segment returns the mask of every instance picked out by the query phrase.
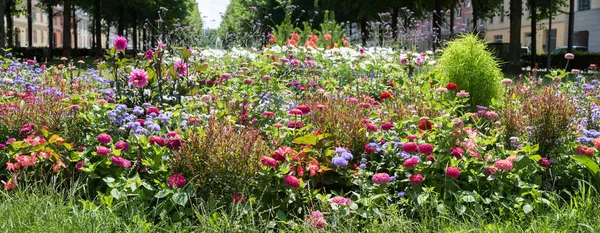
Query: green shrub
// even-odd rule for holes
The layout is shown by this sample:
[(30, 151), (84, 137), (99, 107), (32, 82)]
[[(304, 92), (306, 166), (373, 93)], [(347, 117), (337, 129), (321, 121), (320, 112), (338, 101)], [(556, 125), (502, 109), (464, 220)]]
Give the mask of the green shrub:
[(464, 90), (470, 94), (470, 101), (471, 109), (476, 109), (476, 105), (488, 106), (492, 103), (492, 99), (496, 99), (500, 96), (502, 73), (496, 58), (487, 49), (486, 44), (474, 35), (469, 34), (457, 40), (450, 42), (438, 62), (437, 68), (445, 81), (457, 84), (459, 90)]

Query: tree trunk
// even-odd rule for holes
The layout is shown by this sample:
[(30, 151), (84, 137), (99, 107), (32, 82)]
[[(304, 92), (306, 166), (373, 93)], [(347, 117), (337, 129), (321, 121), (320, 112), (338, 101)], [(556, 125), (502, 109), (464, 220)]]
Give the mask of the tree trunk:
[(27, 31), (28, 43), (28, 47), (33, 47), (33, 39), (32, 35), (33, 30), (32, 25), (33, 20), (32, 11), (32, 4), (31, 0), (27, 0)]
[(521, 24), (522, 4), (522, 0), (510, 0), (510, 36), (509, 55), (510, 59), (509, 64), (509, 69), (511, 73), (516, 75), (521, 72), (521, 60), (520, 62), (521, 54)]
[(73, 33), (74, 49), (77, 49), (78, 47), (78, 21), (76, 15), (76, 11), (74, 3), (72, 6), (73, 28)]
[(63, 56), (66, 57), (71, 57), (71, 52), (72, 48), (71, 43), (71, 10), (72, 0), (64, 0), (63, 3)]
[(48, 46), (50, 49), (51, 51), (54, 47), (54, 38), (53, 17), (53, 9), (51, 5), (49, 5), (47, 6), (48, 24)]
[(110, 49), (110, 22), (107, 22), (107, 23), (106, 27), (107, 25), (106, 40), (106, 49)]
[[(96, 56), (101, 57), (102, 55), (101, 28), (101, 15), (100, 17), (101, 11), (102, 1), (100, 0), (95, 0), (95, 13), (94, 11), (95, 28), (96, 48), (95, 46), (96, 52)], [(107, 33), (108, 35), (108, 30)]]
[(567, 51), (570, 53), (574, 52), (573, 51), (573, 44), (574, 24), (574, 14), (575, 2), (574, 0), (570, 0), (569, 3), (570, 7), (569, 8), (569, 16), (568, 23), (569, 21), (568, 28), (568, 46)]
[(531, 53), (531, 67), (532, 69), (536, 67), (536, 61), (537, 39), (536, 41), (537, 35), (537, 3), (533, 0), (529, 0), (530, 2), (531, 23), (531, 49), (530, 47)]
[(13, 47), (14, 45), (14, 36), (15, 36), (13, 32), (14, 30), (13, 17), (12, 12), (15, 2), (14, 0), (7, 0), (6, 9), (5, 7), (6, 24), (7, 32), (6, 30), (8, 40), (7, 43), (7, 47)]
[(124, 34), (124, 26), (125, 28), (124, 21), (124, 11), (122, 7), (121, 7), (119, 11), (118, 27), (117, 35), (119, 35), (123, 36)]
[(455, 9), (456, 5), (452, 5), (450, 11), (450, 23), (449, 30), (450, 30), (449, 35), (450, 39), (453, 35), (454, 31), (453, 32), (455, 20)]
[(362, 45), (365, 46), (366, 46), (366, 44), (369, 33), (367, 29), (367, 23), (366, 18), (362, 18), (364, 19), (361, 19), (361, 33)]
[(396, 41), (397, 41), (398, 37), (398, 22), (399, 12), (399, 8), (395, 7), (394, 8), (392, 14), (392, 28), (393, 34), (392, 32), (393, 40)]
[(138, 50), (138, 38), (137, 21), (136, 17), (137, 19), (136, 11), (133, 11), (132, 26), (133, 26), (132, 31), (133, 29), (132, 34), (133, 50), (136, 51)]
[(438, 43), (442, 44), (441, 43), (441, 0), (435, 0), (434, 5), (433, 23), (432, 28), (434, 35), (435, 35), (433, 43), (433, 49), (435, 52)]
[(5, 48), (6, 46), (6, 40), (5, 21), (5, 16), (6, 0), (0, 0), (0, 48)]
[[(472, 1), (473, 15), (473, 27), (472, 31), (475, 33), (477, 33), (477, 31), (478, 23), (477, 22), (479, 18), (479, 13), (476, 9), (476, 8), (473, 2)], [(520, 12), (519, 14), (521, 14)]]

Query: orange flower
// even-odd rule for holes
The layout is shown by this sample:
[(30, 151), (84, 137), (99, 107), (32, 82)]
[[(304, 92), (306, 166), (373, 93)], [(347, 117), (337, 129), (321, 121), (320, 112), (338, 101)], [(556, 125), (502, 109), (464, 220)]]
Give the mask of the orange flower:
[(591, 141), (594, 143), (594, 146), (596, 149), (600, 149), (600, 138), (596, 138)]
[(272, 34), (267, 35), (269, 36), (269, 43), (275, 43), (276, 41), (276, 39), (274, 35)]
[(340, 39), (342, 40), (344, 47), (349, 47), (350, 46), (350, 42), (348, 41), (344, 38)]
[(317, 47), (316, 43), (314, 41), (310, 40), (306, 42), (305, 45), (306, 48), (311, 48), (316, 49)]
[(596, 151), (592, 148), (586, 146), (580, 145), (576, 148), (575, 153), (577, 155), (584, 155), (591, 158), (594, 156), (595, 152)]
[(316, 44), (318, 41), (318, 37), (316, 35), (312, 34), (310, 35), (310, 39), (308, 39)]
[(332, 37), (329, 33), (327, 33), (323, 36), (326, 41), (331, 41)]
[(290, 39), (289, 41), (288, 39), (288, 46), (297, 47), (297, 40)]
[(300, 38), (300, 36), (296, 33), (295, 32), (291, 34), (291, 40), (298, 41)]
[(20, 167), (20, 163), (16, 162), (17, 163), (12, 163), (9, 161), (7, 161), (7, 171), (11, 171), (18, 170)]

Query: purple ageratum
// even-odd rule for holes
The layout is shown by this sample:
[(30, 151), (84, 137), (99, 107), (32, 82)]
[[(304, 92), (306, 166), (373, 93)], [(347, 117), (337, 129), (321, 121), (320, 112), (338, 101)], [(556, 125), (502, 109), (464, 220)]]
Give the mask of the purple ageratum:
[(346, 166), (348, 165), (348, 161), (342, 157), (338, 156), (335, 156), (332, 160), (333, 165), (338, 166), (336, 167)]
[(353, 155), (352, 154), (348, 152), (345, 152), (341, 154), (341, 157), (347, 161), (349, 161), (353, 159)]

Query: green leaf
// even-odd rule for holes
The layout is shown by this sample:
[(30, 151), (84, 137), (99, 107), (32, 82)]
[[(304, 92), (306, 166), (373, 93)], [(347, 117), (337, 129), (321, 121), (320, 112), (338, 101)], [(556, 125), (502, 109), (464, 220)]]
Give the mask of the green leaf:
[(118, 200), (122, 198), (125, 195), (122, 192), (116, 189), (112, 189), (110, 192), (111, 196)]
[(474, 196), (472, 195), (466, 195), (461, 198), (463, 200), (461, 201), (468, 202), (475, 202), (476, 200)]
[(181, 205), (179, 206), (184, 206), (186, 205), (188, 201), (188, 197), (186, 193), (178, 192), (180, 193), (175, 193), (172, 197), (172, 201), (176, 204)]
[(278, 210), (277, 213), (277, 218), (283, 221), (287, 221), (287, 215), (284, 211), (280, 210)]
[(592, 173), (597, 174), (598, 174), (599, 168), (598, 164), (593, 160), (590, 158), (586, 156), (578, 155), (573, 155), (572, 158), (576, 161), (582, 164), (589, 169)]
[(429, 194), (427, 193), (423, 193), (421, 194), (417, 197), (417, 201), (419, 205), (421, 205), (426, 202), (429, 196)]
[(308, 134), (301, 137), (297, 138), (292, 142), (295, 144), (312, 145), (316, 145), (318, 137), (312, 134)]
[(169, 189), (164, 189), (160, 191), (155, 194), (154, 197), (158, 199), (163, 198), (170, 194), (171, 192), (171, 190)]

